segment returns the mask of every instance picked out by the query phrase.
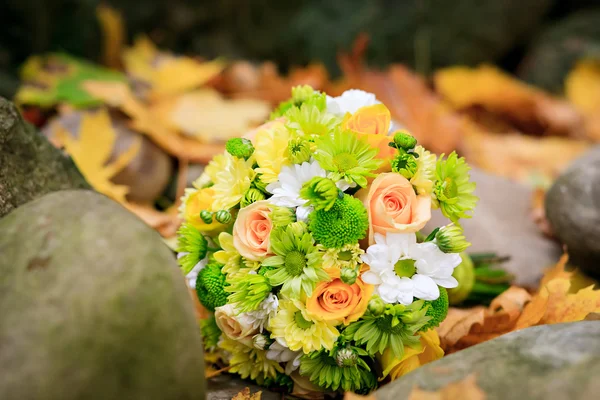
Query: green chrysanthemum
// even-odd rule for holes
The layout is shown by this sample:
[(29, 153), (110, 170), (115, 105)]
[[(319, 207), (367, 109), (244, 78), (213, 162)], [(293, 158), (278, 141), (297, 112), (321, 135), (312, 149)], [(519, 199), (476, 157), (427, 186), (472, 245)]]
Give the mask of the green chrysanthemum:
[(304, 162), (308, 162), (313, 152), (310, 143), (306, 140), (302, 138), (296, 138), (289, 141), (288, 146), (286, 152), (288, 158), (292, 163), (297, 164), (301, 164)]
[(433, 194), (434, 205), (438, 206), (444, 215), (452, 221), (456, 223), (460, 218), (471, 218), (469, 211), (473, 210), (479, 198), (472, 194), (475, 189), (476, 183), (468, 181), (470, 180), (469, 172), (470, 168), (463, 157), (459, 158), (455, 152), (452, 152), (445, 161), (443, 153), (439, 159), (436, 166), (435, 180)]
[(279, 206), (271, 206), (271, 212), (269, 217), (274, 227), (281, 227), (286, 226), (296, 221), (296, 215), (295, 211), (291, 208)]
[(462, 228), (453, 224), (451, 224), (441, 228), (436, 232), (435, 237), (436, 243), (439, 249), (446, 253), (460, 253), (466, 250), (471, 244), (466, 239)]
[(323, 269), (338, 268), (341, 270), (345, 268), (357, 269), (358, 265), (362, 263), (361, 256), (364, 252), (358, 243), (344, 245), (340, 248), (327, 248), (321, 244), (317, 245), (318, 252), (312, 253), (309, 258), (311, 263), (321, 264)]
[[(308, 377), (312, 383), (322, 388), (334, 391), (354, 392), (360, 394), (366, 394), (372, 391), (377, 385), (376, 375), (371, 370), (369, 366), (361, 356), (368, 356), (364, 350), (357, 347), (348, 347), (329, 351), (322, 350), (303, 355), (300, 361), (300, 374)], [(340, 359), (344, 359), (353, 362), (339, 363)], [(354, 357), (342, 357), (353, 353)]]
[(314, 105), (321, 111), (326, 110), (326, 94), (316, 91), (308, 85), (299, 86), (293, 87), (291, 91), (292, 95), (291, 99), (280, 103), (277, 109), (271, 113), (271, 119), (277, 118), (285, 114), (290, 109), (294, 107), (300, 107), (304, 104)]
[(366, 236), (368, 225), (368, 216), (367, 211), (362, 202), (358, 199), (346, 194), (342, 199), (337, 199), (331, 210), (319, 210), (313, 211), (309, 216), (310, 226), (310, 231), (317, 242), (328, 248), (340, 248), (348, 244), (355, 244)]
[(431, 318), (427, 323), (421, 330), (425, 331), (426, 330), (437, 327), (446, 317), (448, 313), (449, 304), (449, 300), (447, 291), (444, 287), (439, 287), (440, 295), (437, 300), (430, 301), (426, 301), (424, 307), (427, 307), (426, 317), (427, 316)]
[(376, 176), (372, 172), (381, 166), (383, 161), (375, 158), (378, 153), (378, 149), (373, 148), (366, 142), (359, 139), (355, 133), (348, 131), (342, 131), (337, 129), (331, 134), (320, 137), (317, 141), (317, 149), (314, 154), (314, 158), (318, 161), (320, 166), (327, 171), (330, 171), (329, 178), (334, 181), (345, 180), (349, 185), (356, 184), (364, 188), (367, 184), (367, 177), (371, 177)]
[(300, 191), (300, 197), (308, 201), (305, 206), (311, 206), (316, 210), (322, 210), (329, 211), (339, 197), (340, 191), (332, 180), (327, 178), (316, 176), (318, 177), (314, 177), (304, 184)]
[(271, 292), (272, 288), (267, 277), (254, 273), (249, 274), (236, 276), (228, 280), (229, 285), (225, 289), (226, 292), (231, 293), (228, 298), (230, 303), (234, 303), (236, 308), (241, 312), (246, 312), (256, 310), (260, 304), (267, 296)]
[(265, 199), (266, 197), (265, 193), (258, 189), (253, 187), (250, 187), (246, 192), (240, 203), (240, 207), (243, 208), (257, 201), (260, 201)]
[(251, 157), (255, 149), (250, 140), (242, 138), (231, 138), (226, 143), (226, 151), (233, 156), (247, 160)]
[(316, 251), (313, 237), (307, 232), (305, 223), (296, 222), (284, 227), (277, 228), (272, 231), (270, 239), (271, 249), (275, 255), (263, 260), (262, 266), (275, 268), (264, 273), (272, 286), (282, 286), (281, 292), (293, 298), (299, 298), (302, 292), (310, 297), (316, 283), (329, 278), (327, 273), (321, 268), (309, 264), (307, 256)]
[(289, 109), (285, 114), (287, 121), (286, 127), (302, 137), (317, 137), (329, 134), (341, 123), (340, 119), (332, 114), (319, 110), (317, 106), (309, 104), (304, 104), (300, 107), (294, 107)]
[(208, 243), (200, 231), (190, 224), (186, 223), (182, 224), (177, 233), (178, 237), (178, 246), (177, 251), (183, 254), (178, 258), (178, 262), (185, 274), (187, 274), (206, 256)]
[(222, 333), (216, 323), (214, 316), (212, 316), (209, 318), (200, 320), (201, 335), (202, 335), (204, 346), (207, 351), (212, 351), (217, 345), (220, 339)]
[(354, 340), (357, 345), (366, 345), (366, 350), (371, 356), (377, 352), (382, 353), (387, 348), (391, 348), (396, 358), (401, 359), (404, 353), (404, 346), (419, 346), (419, 337), (415, 334), (426, 325), (430, 319), (426, 314), (428, 308), (424, 306), (424, 300), (418, 300), (407, 306), (398, 304), (394, 305), (386, 305), (385, 311), (380, 316), (366, 315), (360, 320), (349, 325), (342, 334), (346, 340)]
[(416, 172), (418, 168), (418, 164), (413, 153), (407, 153), (402, 149), (397, 156), (393, 159), (391, 163), (392, 167), (392, 171), (396, 172), (408, 179), (412, 178)]
[(222, 264), (215, 262), (207, 264), (198, 274), (196, 282), (196, 290), (200, 303), (205, 306), (208, 310), (213, 311), (217, 307), (224, 306), (227, 302), (227, 294), (224, 289), (226, 282), (226, 277), (222, 270)]
[(244, 379), (250, 378), (260, 384), (263, 384), (265, 380), (269, 378), (276, 379), (278, 373), (284, 373), (283, 369), (278, 362), (267, 358), (265, 350), (260, 350), (252, 346), (247, 346), (241, 342), (231, 339), (224, 335), (218, 346), (232, 355), (229, 361), (230, 372), (239, 374)]

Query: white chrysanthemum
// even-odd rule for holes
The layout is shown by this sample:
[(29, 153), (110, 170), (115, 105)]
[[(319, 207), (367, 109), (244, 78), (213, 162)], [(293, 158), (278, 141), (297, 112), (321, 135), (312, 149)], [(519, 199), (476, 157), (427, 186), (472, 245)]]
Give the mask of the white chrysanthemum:
[(245, 313), (250, 319), (252, 324), (255, 329), (259, 329), (260, 332), (264, 332), (264, 327), (269, 324), (268, 323), (271, 318), (274, 317), (277, 311), (279, 302), (278, 303), (278, 298), (274, 294), (270, 293), (260, 304), (256, 310)]
[(347, 113), (355, 113), (359, 108), (381, 103), (376, 98), (374, 94), (355, 89), (351, 89), (346, 91), (340, 96), (334, 98), (329, 96), (326, 97), (327, 105), (327, 112), (342, 117)]
[(408, 305), (412, 303), (414, 297), (425, 300), (436, 300), (439, 296), (439, 290), (438, 285), (447, 288), (457, 287), (458, 283), (452, 276), (453, 269), (461, 263), (460, 255), (452, 253), (448, 254), (442, 252), (433, 242), (417, 243), (415, 233), (391, 233), (386, 235), (374, 234), (375, 244), (369, 247), (362, 257), (363, 262), (369, 265), (370, 270), (362, 274), (362, 280), (366, 283), (375, 285), (377, 294), (387, 303), (397, 303)]
[[(194, 288), (196, 287), (196, 283), (197, 277), (200, 271), (207, 265), (208, 259), (206, 256), (205, 258), (199, 261), (190, 272), (186, 275), (186, 279), (190, 288)], [(183, 252), (181, 252), (176, 255), (178, 259), (189, 253)]]
[(288, 376), (300, 366), (300, 359), (303, 353), (302, 351), (293, 351), (289, 349), (286, 342), (284, 338), (276, 338), (269, 348), (266, 355), (267, 359), (279, 362), (280, 363), (286, 363), (285, 372)]

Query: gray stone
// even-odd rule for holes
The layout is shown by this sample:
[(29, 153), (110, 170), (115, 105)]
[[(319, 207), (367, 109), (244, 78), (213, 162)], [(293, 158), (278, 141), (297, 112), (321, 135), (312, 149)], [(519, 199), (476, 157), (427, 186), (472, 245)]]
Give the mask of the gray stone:
[(98, 193), (80, 190), (54, 192), (20, 207), (0, 220), (0, 398), (4, 400), (44, 399), (49, 400), (101, 399), (156, 400), (205, 399), (204, 368), (201, 339), (192, 301), (172, 253), (162, 242), (158, 234), (117, 203)]
[[(517, 285), (535, 286), (542, 275), (544, 269), (557, 262), (561, 253), (560, 246), (543, 236), (539, 229), (530, 216), (531, 210), (532, 189), (526, 186), (482, 171), (475, 168), (471, 172), (471, 178), (478, 184), (475, 193), (480, 199), (475, 210), (473, 218), (461, 220), (467, 238), (472, 244), (467, 252), (494, 252), (499, 255), (512, 257), (507, 263), (503, 264), (503, 268), (515, 275)], [(443, 217), (440, 212), (435, 212), (424, 231), (428, 232), (436, 227), (447, 224), (448, 220)]]
[(13, 209), (43, 195), (57, 190), (90, 188), (71, 159), (63, 155), (61, 151), (53, 147), (51, 143), (31, 126), (23, 121), (14, 104), (0, 97), (0, 218)]
[(548, 192), (546, 198), (546, 215), (554, 233), (559, 240), (566, 245), (570, 258), (570, 263), (580, 267), (592, 275), (600, 276), (600, 145), (596, 147), (574, 162), (555, 182)]
[(438, 390), (448, 384), (463, 379), (471, 374), (476, 374), (477, 385), (486, 393), (486, 400), (505, 399), (553, 400), (569, 400), (597, 398), (600, 388), (600, 381), (597, 374), (600, 369), (600, 321), (586, 321), (573, 323), (538, 326), (511, 333), (451, 355), (426, 365), (378, 390), (375, 394), (378, 400), (389, 400), (406, 399), (414, 386), (430, 391)]

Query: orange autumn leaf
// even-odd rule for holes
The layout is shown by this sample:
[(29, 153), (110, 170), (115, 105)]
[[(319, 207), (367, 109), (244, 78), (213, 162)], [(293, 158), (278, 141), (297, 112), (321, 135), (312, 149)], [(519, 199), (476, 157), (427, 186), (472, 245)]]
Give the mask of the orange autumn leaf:
[(569, 73), (565, 81), (565, 94), (567, 98), (585, 117), (585, 121), (587, 136), (596, 141), (600, 141), (600, 63), (596, 60), (581, 60)]
[(136, 155), (140, 148), (142, 142), (138, 139), (130, 148), (120, 155), (112, 163), (108, 163), (116, 138), (116, 133), (113, 128), (108, 113), (104, 110), (93, 113), (87, 113), (83, 115), (79, 129), (79, 137), (75, 140), (63, 127), (57, 128), (56, 137), (66, 149), (85, 178), (95, 190), (121, 203), (126, 203), (125, 197), (129, 190), (127, 186), (113, 184), (110, 179), (123, 169)]
[(472, 374), (461, 380), (448, 384), (436, 391), (425, 391), (416, 386), (414, 387), (409, 395), (408, 400), (454, 400), (458, 399), (465, 400), (483, 400), (487, 397), (485, 393), (477, 384), (476, 377)]
[(262, 392), (257, 392), (253, 394), (251, 394), (250, 390), (247, 386), (243, 391), (240, 392), (231, 399), (234, 400), (260, 400), (261, 398)]

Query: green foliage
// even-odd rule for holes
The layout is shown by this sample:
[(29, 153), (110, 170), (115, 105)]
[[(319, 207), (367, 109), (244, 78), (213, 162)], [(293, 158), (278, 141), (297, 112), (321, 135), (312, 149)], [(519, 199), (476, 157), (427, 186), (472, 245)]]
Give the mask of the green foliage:
[(182, 224), (177, 233), (178, 237), (178, 246), (177, 251), (185, 254), (178, 258), (178, 262), (186, 275), (206, 256), (208, 243), (200, 231), (190, 224), (185, 223)]

